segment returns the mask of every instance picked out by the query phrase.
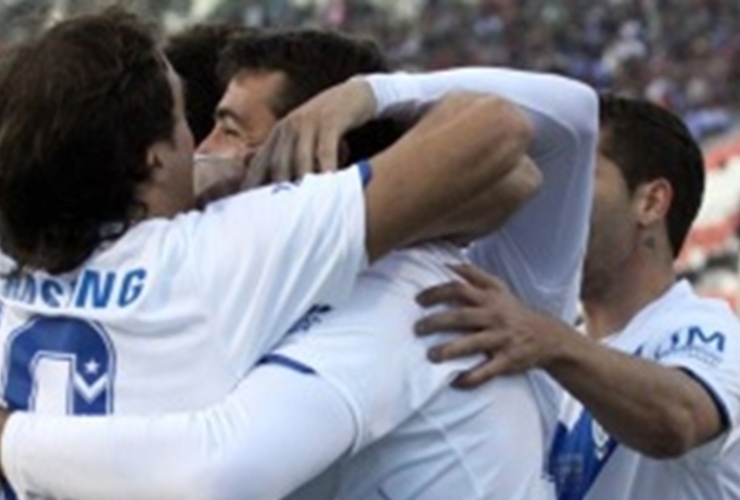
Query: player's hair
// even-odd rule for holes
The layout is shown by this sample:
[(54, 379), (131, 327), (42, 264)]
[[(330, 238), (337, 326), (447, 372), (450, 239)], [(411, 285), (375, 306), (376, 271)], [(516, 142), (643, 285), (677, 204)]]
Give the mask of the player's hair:
[[(377, 43), (369, 39), (349, 36), (335, 32), (306, 29), (287, 30), (265, 30), (235, 37), (222, 52), (218, 70), (222, 79), (226, 82), (239, 75), (260, 72), (282, 72), (286, 77), (286, 82), (272, 106), (272, 110), (277, 117), (282, 117), (316, 95), (357, 75), (390, 71), (390, 66)], [(371, 156), (388, 147), (402, 135), (404, 129), (391, 120), (380, 120), (368, 124), (349, 134), (346, 138), (350, 154), (349, 163)]]
[(134, 15), (120, 8), (110, 8), (63, 21), (18, 49), (0, 75), (0, 248), (22, 268), (44, 269), (54, 274), (72, 270), (87, 259), (103, 240), (116, 238), (125, 232), (133, 219), (143, 216), (146, 208), (137, 198), (137, 189), (150, 178), (151, 172), (146, 160), (147, 149), (157, 141), (172, 139), (174, 131), (174, 98), (167, 76), (167, 62), (158, 50), (153, 30)]
[(225, 82), (217, 75), (217, 67), (220, 53), (235, 35), (249, 33), (250, 28), (232, 24), (200, 24), (189, 28), (169, 38), (165, 46), (165, 54), (184, 83), (187, 120), (193, 134), (196, 144), (202, 142), (210, 133), (214, 126), (214, 112), (225, 90)]
[(670, 111), (649, 102), (607, 94), (600, 97), (600, 117), (602, 130), (605, 134), (602, 152), (619, 167), (631, 192), (643, 183), (662, 178), (670, 182), (674, 195), (667, 217), (667, 230), (674, 257), (679, 254), (691, 226), (700, 208), (704, 191), (705, 173), (702, 151), (684, 123)]

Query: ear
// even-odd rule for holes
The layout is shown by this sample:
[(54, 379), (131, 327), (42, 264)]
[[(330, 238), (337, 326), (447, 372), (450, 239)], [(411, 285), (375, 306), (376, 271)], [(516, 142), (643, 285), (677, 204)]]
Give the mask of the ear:
[(671, 185), (666, 179), (660, 178), (640, 185), (637, 189), (634, 198), (635, 202), (636, 220), (640, 226), (646, 227), (665, 220), (670, 209), (673, 198), (673, 190)]
[(146, 161), (147, 165), (151, 170), (156, 171), (162, 168), (164, 164), (163, 159), (163, 144), (160, 140), (152, 145), (147, 149), (146, 157)]

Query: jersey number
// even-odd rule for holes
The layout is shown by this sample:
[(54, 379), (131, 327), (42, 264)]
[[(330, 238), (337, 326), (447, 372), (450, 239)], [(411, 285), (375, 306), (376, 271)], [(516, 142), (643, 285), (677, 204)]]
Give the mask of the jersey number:
[(5, 371), (3, 375), (3, 397), (9, 408), (58, 414), (63, 413), (78, 415), (97, 415), (113, 413), (113, 387), (115, 368), (115, 357), (109, 337), (102, 328), (92, 323), (70, 318), (51, 318), (37, 317), (11, 334), (5, 347)]
[[(39, 411), (56, 414), (93, 415), (107, 414), (113, 412), (113, 387), (115, 368), (115, 358), (111, 343), (105, 331), (95, 324), (69, 318), (52, 318), (36, 317), (11, 334), (5, 346), (5, 370), (3, 374), (3, 398), (9, 409)], [(0, 489), (5, 500), (14, 500), (18, 497), (3, 480)]]

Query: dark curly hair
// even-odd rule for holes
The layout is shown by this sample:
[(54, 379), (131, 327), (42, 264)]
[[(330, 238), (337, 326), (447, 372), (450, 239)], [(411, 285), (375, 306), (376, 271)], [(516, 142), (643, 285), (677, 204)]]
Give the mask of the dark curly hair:
[(153, 29), (134, 15), (120, 8), (110, 8), (100, 12), (84, 15), (61, 22), (38, 37), (15, 49), (0, 74), (0, 248), (17, 262), (19, 269), (30, 268), (56, 273), (72, 270), (85, 261), (102, 241), (119, 237), (145, 208), (137, 199), (137, 188), (151, 178), (146, 158), (148, 148), (157, 141), (172, 139), (174, 131), (174, 98), (167, 75), (167, 62), (159, 50)]

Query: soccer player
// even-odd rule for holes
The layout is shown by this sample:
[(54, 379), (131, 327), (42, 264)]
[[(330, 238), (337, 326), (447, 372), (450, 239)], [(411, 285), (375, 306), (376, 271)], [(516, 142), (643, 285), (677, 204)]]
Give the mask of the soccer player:
[(490, 377), (532, 367), (544, 368), (567, 392), (562, 402), (549, 458), (549, 469), (560, 499), (569, 500), (736, 499), (740, 499), (740, 326), (730, 308), (720, 301), (698, 297), (687, 282), (677, 279), (672, 267), (701, 203), (704, 184), (703, 155), (684, 124), (669, 112), (646, 102), (608, 96), (601, 100), (601, 128), (591, 232), (584, 273), (582, 294), (588, 338), (578, 334), (572, 327), (525, 307), (495, 281), (476, 270), (463, 269), (472, 286), (430, 290), (421, 300), (426, 304), (465, 300), (469, 307), (452, 315), (433, 316), (419, 326), (425, 332), (467, 329), (472, 336), (439, 349), (439, 360), (486, 350), (492, 361), (467, 376), (466, 382), (472, 386)]
[[(449, 274), (443, 264), (461, 260), (443, 247), (405, 252), (380, 263), (362, 277), (350, 304), (335, 311), (318, 310), (296, 327), (294, 335), (268, 358), (326, 377), (344, 395), (356, 423), (344, 446), (336, 449), (334, 457), (363, 450), (340, 468), (338, 498), (364, 498), (382, 494), (403, 498), (545, 498), (538, 482), (544, 457), (537, 412), (527, 379), (520, 377), (498, 383), (479, 396), (438, 389), (446, 384), (442, 374), (420, 377), (427, 370), (424, 349), (410, 340), (409, 330), (419, 311), (410, 298), (422, 287)], [(73, 497), (153, 496), (154, 474), (167, 476), (184, 493), (197, 490), (203, 479), (192, 472), (207, 469), (213, 484), (222, 486), (221, 496), (265, 498), (280, 497), (290, 489), (278, 490), (296, 477), (277, 476), (269, 467), (279, 462), (282, 474), (299, 460), (316, 461), (318, 450), (287, 456), (281, 450), (295, 448), (305, 441), (299, 421), (271, 416), (260, 441), (245, 436), (261, 415), (264, 405), (241, 390), (239, 396), (199, 414), (150, 419), (117, 419), (80, 422), (17, 419), (11, 442), (16, 443), (15, 477), (35, 491), (62, 493)], [(550, 172), (536, 211), (522, 211), (520, 220), (502, 233), (501, 242), (490, 249), (491, 262), (509, 262), (513, 253), (527, 256), (511, 263), (520, 274), (517, 282), (537, 303), (566, 315), (571, 281), (578, 275), (567, 272), (566, 266), (578, 266), (585, 244), (585, 223), (588, 211), (590, 168), (595, 134), (595, 95), (584, 87), (564, 79), (498, 70), (473, 70), (419, 76), (391, 75), (370, 78), (378, 95), (398, 96), (398, 101), (386, 101), (387, 108), (422, 107), (429, 99), (459, 87), (505, 94), (525, 109), (537, 131), (532, 149)], [(284, 101), (294, 75), (283, 68), (291, 68), (283, 53), (295, 54), (297, 50), (279, 50), (281, 37), (268, 37), (243, 43), (237, 52), (245, 59), (218, 109), (220, 119), (210, 143), (224, 141), (240, 148), (239, 134), (252, 138), (259, 129), (255, 117), (275, 114), (269, 103)], [(571, 239), (561, 239), (548, 264), (533, 258), (518, 246), (528, 238), (520, 232), (536, 219), (569, 223)], [(118, 461), (143, 438), (154, 447), (147, 460)], [(28, 469), (53, 460), (68, 471), (52, 477)], [(513, 441), (528, 447), (528, 453), (504, 457), (499, 451)], [(544, 84), (558, 89), (564, 100), (559, 103), (544, 98), (539, 90)], [(272, 477), (273, 490), (256, 490), (254, 477)], [(573, 204), (561, 208), (558, 202), (563, 190), (572, 191)], [(138, 478), (123, 485), (104, 472), (118, 470), (119, 477)], [(77, 480), (81, 475), (107, 476), (97, 484)], [(301, 492), (307, 498), (326, 498), (313, 489)], [(197, 443), (206, 444), (214, 453), (202, 456)], [(550, 241), (552, 232), (538, 230), (539, 237)], [(293, 417), (301, 406), (288, 406), (288, 415)], [(347, 426), (336, 425), (333, 435), (342, 434)], [(336, 444), (319, 441), (322, 452)], [(283, 396), (272, 388), (266, 399)], [(312, 419), (310, 413), (300, 412), (300, 421)], [(80, 431), (86, 432), (85, 446), (79, 441)], [(426, 399), (435, 391), (440, 393), (429, 404)], [(25, 441), (35, 435), (41, 446)], [(219, 429), (211, 440), (206, 429)], [(262, 60), (249, 55), (254, 52), (263, 54)], [(100, 461), (103, 456), (113, 458), (115, 462)], [(408, 422), (399, 427), (401, 416)], [(314, 473), (322, 469), (314, 463)]]
[[(505, 175), (520, 160), (530, 133), (528, 121), (514, 105), (490, 96), (457, 97), (441, 102), (390, 150), (341, 173), (305, 178), (301, 184), (284, 184), (225, 199), (201, 213), (192, 211), (192, 137), (185, 121), (180, 84), (147, 28), (135, 17), (116, 9), (63, 21), (13, 53), (0, 76), (0, 240), (4, 256), (2, 284), (2, 397), (10, 408), (81, 415), (126, 414), (197, 409), (222, 399), (308, 308), (317, 303), (335, 305), (346, 299), (367, 260), (374, 261), (394, 247), (413, 241), (419, 233)], [(343, 109), (354, 112), (348, 129), (369, 120), (376, 104), (368, 83), (358, 81), (337, 90)], [(310, 392), (312, 401), (333, 403), (340, 398), (320, 379), (306, 377), (297, 396), (286, 391), (287, 401)]]

